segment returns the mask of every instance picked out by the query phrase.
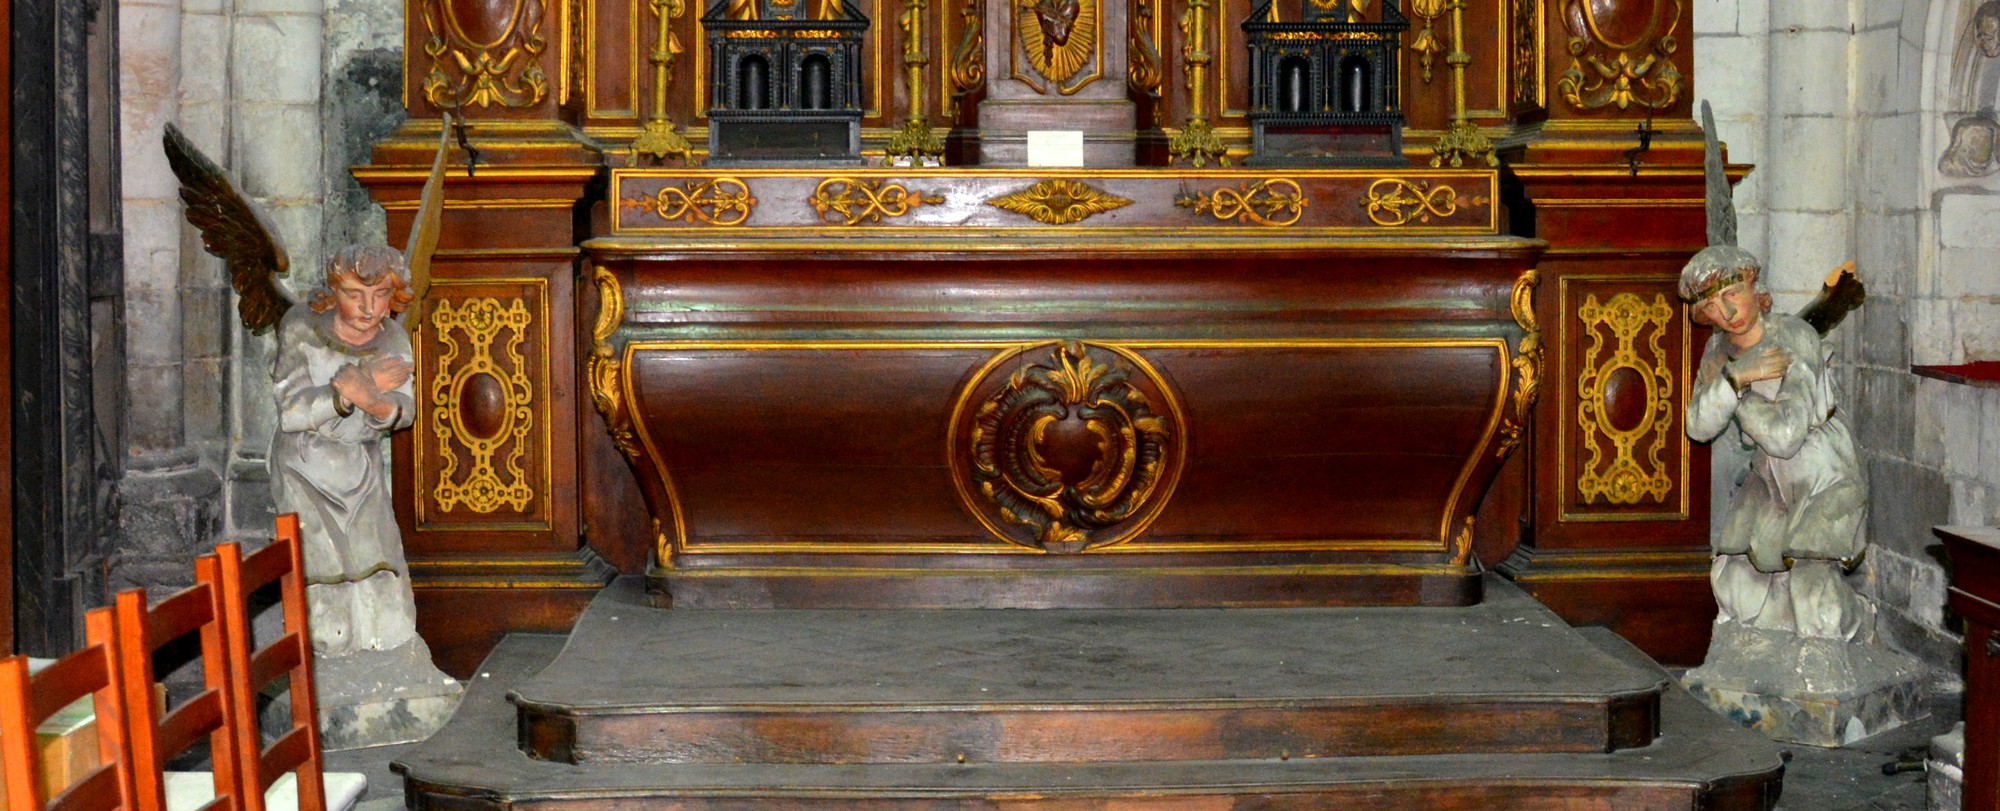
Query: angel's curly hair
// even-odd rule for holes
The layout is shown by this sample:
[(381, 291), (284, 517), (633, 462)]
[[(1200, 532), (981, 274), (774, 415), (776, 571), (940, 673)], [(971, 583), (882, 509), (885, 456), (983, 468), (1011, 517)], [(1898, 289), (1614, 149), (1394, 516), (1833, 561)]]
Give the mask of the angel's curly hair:
[(402, 253), (384, 245), (350, 244), (339, 249), (329, 263), (323, 289), (313, 296), (309, 305), (314, 312), (326, 312), (336, 306), (334, 288), (344, 281), (350, 280), (366, 286), (378, 285), (386, 275), (393, 280), (390, 307), (392, 313), (401, 314), (414, 299), (414, 293), (405, 277), (406, 263)]
[(1748, 281), (1757, 293), (1763, 311), (1770, 311), (1770, 298), (1763, 280), (1761, 264), (1750, 252), (1734, 245), (1712, 245), (1701, 250), (1687, 262), (1680, 275), (1678, 292), (1683, 301), (1696, 304), (1732, 284)]

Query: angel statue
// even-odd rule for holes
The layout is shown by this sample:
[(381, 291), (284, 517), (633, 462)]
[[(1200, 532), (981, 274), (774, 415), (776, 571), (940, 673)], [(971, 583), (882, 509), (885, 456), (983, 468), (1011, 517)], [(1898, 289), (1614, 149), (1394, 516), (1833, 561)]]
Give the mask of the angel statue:
[(428, 285), (428, 266), (439, 235), (445, 149), (441, 142), (406, 251), (370, 244), (346, 245), (333, 253), (321, 288), (300, 307), (278, 277), (288, 273), (289, 258), (275, 231), (215, 165), (169, 123), (164, 138), (169, 163), (181, 183), (187, 219), (200, 230), (206, 249), (226, 262), (244, 326), (259, 335), (277, 326), (277, 356), (272, 378), (279, 423), (268, 459), (276, 509), (299, 515), (313, 646), (320, 658), (395, 649), (417, 642), (413, 595), (391, 500), (382, 439), (413, 423), (416, 407), (412, 387), (413, 353), (402, 319), (418, 311)]
[[(1774, 696), (1800, 704), (1799, 695), (1858, 690), (1898, 671), (1885, 648), (1878, 657), (1865, 650), (1873, 641), (1873, 609), (1844, 579), (1864, 554), (1868, 486), (1848, 424), (1839, 410), (1832, 378), (1832, 352), (1823, 339), (1866, 295), (1849, 262), (1828, 275), (1820, 295), (1797, 315), (1774, 313), (1757, 257), (1736, 245), (1735, 216), (1708, 105), (1702, 104), (1703, 124), (1708, 133), (1709, 244), (1684, 266), (1678, 288), (1693, 320), (1714, 329), (1686, 400), (1686, 431), (1695, 441), (1716, 441), (1731, 427), (1753, 458), (1714, 536), (1710, 581), (1719, 611), (1706, 661), (1683, 679), (1697, 694), (1737, 718), (1769, 718), (1761, 723), (1782, 724), (1791, 715), (1774, 707)], [(1880, 732), (1882, 719), (1860, 719), (1856, 728), (1839, 728), (1822, 737), (1782, 728), (1762, 729), (1780, 739), (1823, 745), (1841, 744), (1859, 729)]]

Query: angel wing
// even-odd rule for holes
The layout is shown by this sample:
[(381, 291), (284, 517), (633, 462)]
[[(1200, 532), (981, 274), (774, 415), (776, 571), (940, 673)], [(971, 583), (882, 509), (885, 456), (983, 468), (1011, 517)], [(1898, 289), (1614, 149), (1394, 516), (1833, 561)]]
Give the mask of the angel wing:
[(200, 230), (206, 251), (224, 260), (230, 275), (231, 284), (240, 297), (238, 308), (243, 324), (255, 334), (270, 330), (296, 301), (276, 278), (289, 272), (289, 257), (275, 230), (261, 212), (240, 195), (220, 168), (204, 155), (170, 122), (162, 139), (171, 169), (180, 181), (186, 220)]
[(439, 147), (430, 173), (421, 193), (418, 211), (414, 219), (404, 255), (414, 300), (402, 315), (405, 326), (421, 323), (421, 314), (430, 284), (430, 265), (439, 240), (444, 199), (444, 180), (452, 123), (449, 113), (442, 118)]

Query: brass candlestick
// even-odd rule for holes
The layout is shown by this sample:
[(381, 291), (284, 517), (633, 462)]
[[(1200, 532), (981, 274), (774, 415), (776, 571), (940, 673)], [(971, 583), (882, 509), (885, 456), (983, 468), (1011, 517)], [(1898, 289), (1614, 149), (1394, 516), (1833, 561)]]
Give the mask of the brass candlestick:
[(1181, 18), (1180, 27), (1184, 37), (1183, 62), (1190, 98), (1189, 113), (1185, 126), (1169, 140), (1169, 160), (1186, 158), (1193, 167), (1200, 168), (1212, 157), (1221, 166), (1229, 166), (1226, 149), (1215, 134), (1206, 116), (1204, 92), (1207, 67), (1213, 60), (1206, 43), (1206, 14), (1211, 0), (1190, 0)]
[(656, 43), (649, 60), (654, 69), (653, 108), (651, 117), (645, 124), (642, 133), (632, 142), (631, 149), (635, 163), (640, 155), (652, 155), (655, 160), (663, 161), (670, 156), (678, 156), (684, 161), (691, 159), (691, 145), (675, 128), (667, 113), (667, 89), (671, 81), (673, 65), (683, 48), (672, 30), (672, 22), (685, 12), (685, 0), (651, 0), (650, 7), (659, 20)]
[(942, 165), (944, 146), (929, 124), (924, 100), (923, 71), (929, 60), (924, 51), (922, 29), (927, 0), (908, 0), (900, 21), (904, 36), (903, 60), (906, 71), (906, 87), (909, 100), (908, 114), (901, 129), (892, 136), (885, 150), (890, 160), (903, 159), (912, 164)]
[(1471, 61), (1470, 54), (1464, 48), (1463, 23), (1465, 0), (1452, 0), (1450, 11), (1452, 18), (1453, 49), (1446, 60), (1452, 71), (1454, 99), (1454, 112), (1450, 122), (1434, 149), (1434, 155), (1430, 162), (1431, 167), (1438, 167), (1447, 162), (1454, 168), (1461, 167), (1466, 159), (1483, 159), (1489, 167), (1496, 167), (1500, 164), (1490, 141), (1467, 116), (1466, 108), (1465, 72)]

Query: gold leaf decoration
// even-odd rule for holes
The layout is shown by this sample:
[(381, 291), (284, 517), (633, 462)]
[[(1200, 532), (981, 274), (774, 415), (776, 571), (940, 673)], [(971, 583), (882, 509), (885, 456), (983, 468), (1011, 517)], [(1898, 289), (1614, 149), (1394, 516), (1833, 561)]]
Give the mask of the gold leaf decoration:
[[(1380, 226), (1397, 227), (1413, 222), (1428, 223), (1433, 217), (1448, 218), (1457, 213), (1461, 200), (1456, 189), (1447, 185), (1432, 187), (1428, 181), (1412, 181), (1400, 178), (1385, 178), (1374, 181), (1367, 190), (1367, 198), (1362, 203), (1371, 221)], [(1489, 201), (1485, 196), (1473, 196), (1462, 200), (1467, 206), (1483, 208)]]
[(1094, 215), (1131, 205), (1131, 200), (1101, 191), (1079, 181), (1058, 178), (1041, 181), (1032, 187), (987, 201), (989, 205), (1026, 216), (1038, 222), (1050, 225), (1062, 225), (1076, 223)]
[(881, 222), (885, 217), (892, 218), (900, 217), (923, 205), (937, 205), (945, 202), (942, 195), (911, 190), (900, 183), (885, 183), (880, 180), (856, 180), (843, 177), (823, 179), (808, 200), (823, 221), (853, 226), (866, 222)]
[(1517, 345), (1515, 354), (1510, 363), (1515, 375), (1513, 396), (1514, 414), (1501, 425), (1501, 440), (1496, 451), (1497, 456), (1504, 457), (1523, 441), (1525, 429), (1532, 419), (1532, 410), (1538, 398), (1539, 377), (1542, 369), (1543, 353), (1541, 331), (1533, 309), (1533, 293), (1539, 282), (1538, 270), (1528, 269), (1518, 277), (1511, 292), (1510, 301), (1511, 314), (1524, 333)]
[[(436, 107), (450, 109), (496, 105), (517, 108), (531, 107), (541, 102), (548, 94), (548, 80), (539, 61), (548, 44), (541, 30), (545, 11), (543, 0), (518, 0), (505, 20), (486, 20), (480, 16), (493, 9), (479, 8), (469, 0), (424, 0), (421, 8), (427, 33), (422, 48), (432, 63), (423, 85), (426, 98)], [(499, 29), (472, 35), (465, 30), (468, 20)]]
[[(1556, 87), (1570, 106), (1585, 111), (1614, 106), (1623, 111), (1633, 105), (1655, 110), (1670, 106), (1680, 98), (1684, 80), (1670, 58), (1678, 50), (1677, 29), (1682, 8), (1681, 0), (1644, 0), (1648, 25), (1620, 42), (1607, 35), (1598, 17), (1598, 4), (1587, 0), (1562, 0), (1562, 18), (1570, 36), (1566, 45), (1572, 59)], [(1621, 15), (1638, 15), (1636, 9), (1620, 9)], [(1631, 0), (1630, 6), (1643, 0)]]
[[(431, 383), (432, 425), (442, 462), (432, 494), (440, 511), (450, 512), (460, 504), (477, 513), (491, 513), (503, 506), (525, 511), (535, 494), (521, 465), (534, 419), (533, 392), (522, 347), (532, 318), (524, 302), (518, 297), (505, 306), (494, 297), (439, 302), (430, 319), (443, 350)], [(500, 396), (496, 425), (480, 425), (468, 417), (478, 406), (465, 402), (464, 390), (483, 376)], [(454, 480), (460, 463), (456, 448), (463, 448), (471, 460), (463, 481)], [(504, 459), (504, 478), (494, 459), (504, 445), (510, 449)], [(509, 333), (504, 345), (504, 363), (494, 350), (503, 333)]]
[(687, 180), (680, 187), (666, 186), (650, 197), (620, 199), (620, 207), (647, 211), (669, 222), (678, 221), (723, 226), (739, 225), (747, 220), (758, 202), (744, 182), (730, 176), (703, 181)]
[[(1578, 379), (1578, 422), (1589, 457), (1576, 482), (1585, 503), (1601, 499), (1613, 504), (1634, 504), (1649, 496), (1655, 502), (1664, 501), (1674, 485), (1663, 458), (1669, 435), (1678, 433), (1673, 426), (1674, 377), (1660, 343), (1678, 311), (1659, 293), (1650, 304), (1633, 293), (1619, 293), (1602, 306), (1593, 294), (1576, 311), (1589, 340)], [(1645, 393), (1646, 403), (1634, 425), (1620, 426), (1610, 413), (1607, 400), (1612, 376), (1623, 370), (1633, 374)], [(1650, 435), (1645, 463), (1639, 459), (1638, 444)], [(1604, 443), (1611, 444), (1611, 463), (1604, 463)], [(1638, 340), (1645, 335), (1648, 352), (1641, 353)]]
[(1196, 214), (1208, 214), (1219, 220), (1231, 220), (1273, 227), (1285, 227), (1298, 223), (1308, 202), (1300, 185), (1290, 179), (1276, 178), (1236, 188), (1219, 188), (1206, 195), (1184, 194), (1176, 197), (1175, 206), (1192, 209)]
[[(1095, 72), (1072, 84), (1082, 69), (1093, 62), (1098, 45), (1100, 19), (1099, 0), (1014, 0), (1015, 20), (1014, 28), (1018, 35), (1020, 51), (1036, 75), (1049, 82), (1062, 95), (1074, 94), (1096, 76)], [(1048, 92), (1042, 87), (1035, 87), (1038, 92)]]

